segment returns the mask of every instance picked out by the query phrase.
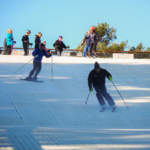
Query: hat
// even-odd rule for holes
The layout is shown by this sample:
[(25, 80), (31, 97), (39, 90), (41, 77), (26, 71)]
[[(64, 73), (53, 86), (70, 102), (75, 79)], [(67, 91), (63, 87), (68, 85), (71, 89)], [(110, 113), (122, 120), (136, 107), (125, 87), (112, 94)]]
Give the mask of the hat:
[(94, 69), (100, 69), (100, 66), (98, 62), (95, 62), (94, 67)]
[(90, 30), (94, 31), (96, 29), (94, 28), (96, 27), (92, 26), (91, 25)]
[(58, 37), (62, 39), (63, 38), (61, 35)]

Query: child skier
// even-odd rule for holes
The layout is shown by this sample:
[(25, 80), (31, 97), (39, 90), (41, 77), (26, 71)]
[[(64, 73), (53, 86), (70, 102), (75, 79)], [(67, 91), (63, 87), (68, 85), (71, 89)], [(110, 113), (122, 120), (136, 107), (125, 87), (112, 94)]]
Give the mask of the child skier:
[(40, 48), (35, 48), (35, 49), (32, 53), (32, 54), (34, 57), (33, 64), (33, 68), (30, 72), (28, 78), (27, 76), (26, 80), (37, 80), (37, 76), (40, 72), (42, 67), (42, 61), (41, 63), (43, 56), (44, 56), (48, 57), (46, 58), (51, 57), (51, 52), (47, 51), (46, 46), (45, 48), (45, 44), (42, 43), (40, 46)]
[(106, 76), (111, 82), (112, 80), (112, 75), (106, 70), (100, 67), (100, 66), (97, 61), (96, 63), (95, 61), (94, 68), (89, 74), (88, 79), (88, 84), (90, 92), (94, 91), (93, 90), (93, 86), (94, 87), (96, 91), (96, 95), (99, 102), (101, 106), (101, 110), (99, 111), (104, 111), (106, 109), (106, 105), (104, 99), (105, 98), (110, 106), (113, 112), (116, 108), (116, 106), (114, 100), (112, 98), (107, 92), (105, 84), (105, 80)]

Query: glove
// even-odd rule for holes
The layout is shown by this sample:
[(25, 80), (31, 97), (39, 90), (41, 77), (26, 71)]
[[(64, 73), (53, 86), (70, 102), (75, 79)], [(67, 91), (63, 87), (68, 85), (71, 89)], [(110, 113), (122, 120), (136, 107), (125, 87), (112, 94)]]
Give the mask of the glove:
[(92, 92), (93, 90), (93, 88), (90, 88), (89, 91)]
[(110, 76), (108, 78), (112, 83), (112, 77)]

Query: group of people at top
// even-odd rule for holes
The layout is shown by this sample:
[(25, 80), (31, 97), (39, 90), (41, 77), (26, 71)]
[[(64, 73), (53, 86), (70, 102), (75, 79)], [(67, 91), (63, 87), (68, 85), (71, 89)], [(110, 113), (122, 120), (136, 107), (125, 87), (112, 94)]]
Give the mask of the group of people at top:
[[(15, 40), (14, 42), (13, 33), (12, 29), (8, 29), (6, 36), (4, 40), (4, 51), (5, 49), (4, 54), (7, 55), (11, 55), (12, 53), (13, 47), (16, 42)], [(24, 48), (24, 54), (25, 56), (29, 55), (29, 46), (34, 44), (30, 43), (29, 38), (29, 37), (31, 33), (30, 29), (29, 31), (28, 29), (25, 34), (24, 36), (23, 34), (21, 41), (22, 39), (23, 50)], [(60, 37), (59, 35), (58, 40), (55, 41), (53, 45), (55, 47), (56, 53), (57, 55), (61, 56), (63, 49), (69, 48), (69, 46), (66, 46), (63, 41), (63, 37), (61, 35)], [(41, 43), (45, 43), (46, 44), (45, 40), (44, 42), (41, 42), (42, 33), (40, 32), (38, 32), (35, 36), (35, 44), (34, 48), (39, 48)]]
[[(95, 27), (93, 26), (91, 26), (89, 30), (86, 34), (83, 40), (82, 41), (81, 45), (85, 45), (84, 48), (82, 55), (84, 57), (89, 56), (94, 57), (98, 56), (96, 54), (97, 45), (99, 38), (98, 40), (98, 36), (95, 30)], [(12, 29), (8, 29), (5, 40), (4, 41), (4, 47), (5, 51), (4, 54), (9, 55), (11, 55), (13, 48), (13, 47), (16, 42), (13, 38), (13, 33)], [(33, 44), (29, 42), (29, 37), (31, 33), (30, 29), (29, 31), (28, 29), (25, 34), (24, 36), (23, 34), (21, 41), (22, 39), (23, 50), (24, 48), (24, 54), (25, 56), (29, 55), (29, 48), (30, 44), (32, 46)], [(63, 37), (61, 36), (60, 35), (56, 41), (55, 41), (53, 45), (56, 51), (56, 54), (60, 56), (61, 56), (63, 49), (69, 48), (69, 46), (66, 46), (62, 40), (63, 40)], [(35, 36), (35, 48), (39, 47), (39, 45), (41, 42), (42, 33), (40, 32), (38, 32)]]

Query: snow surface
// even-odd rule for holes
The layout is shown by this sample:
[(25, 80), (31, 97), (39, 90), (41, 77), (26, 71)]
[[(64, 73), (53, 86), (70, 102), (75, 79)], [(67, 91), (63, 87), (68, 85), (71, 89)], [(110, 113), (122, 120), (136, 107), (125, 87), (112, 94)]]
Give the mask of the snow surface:
[[(115, 150), (130, 149), (136, 150), (137, 149), (150, 149), (150, 60), (136, 59), (108, 59), (96, 58), (98, 59), (75, 57), (60, 57), (54, 56), (51, 58), (43, 60), (43, 67), (39, 77), (44, 83), (25, 82), (27, 81), (18, 80), (27, 76), (32, 67), (32, 56), (7, 56), (1, 55), (0, 58), (0, 138), (0, 150), (106, 150), (111, 149)], [(117, 107), (117, 111), (113, 113), (110, 111), (109, 106), (105, 112), (99, 112), (100, 106), (95, 96), (95, 92), (91, 93), (87, 106), (85, 103), (88, 93), (87, 78), (90, 71), (93, 67), (95, 61), (99, 62), (101, 66), (110, 71), (113, 77), (113, 81), (119, 90), (129, 108), (127, 108), (111, 83), (107, 79), (107, 87), (108, 91), (115, 100)]]

